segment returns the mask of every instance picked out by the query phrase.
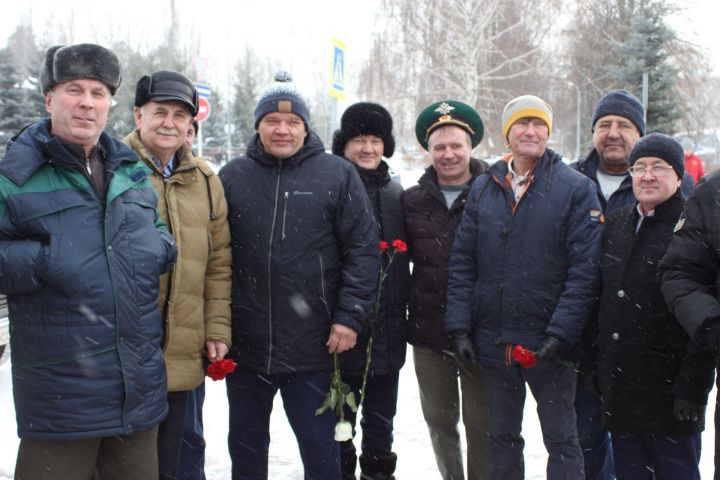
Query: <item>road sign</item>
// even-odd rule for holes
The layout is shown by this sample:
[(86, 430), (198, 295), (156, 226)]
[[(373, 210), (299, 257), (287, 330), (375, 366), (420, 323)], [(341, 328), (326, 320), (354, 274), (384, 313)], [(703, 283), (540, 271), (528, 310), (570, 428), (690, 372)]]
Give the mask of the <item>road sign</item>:
[(209, 118), (211, 111), (211, 107), (209, 101), (204, 97), (198, 97), (198, 105), (199, 107), (197, 117), (198, 122), (203, 122)]
[(199, 98), (200, 97), (209, 98), (211, 97), (211, 90), (209, 85), (197, 83), (193, 83), (198, 93)]
[(331, 82), (330, 95), (335, 98), (340, 99), (344, 99), (346, 95), (346, 86), (345, 55), (346, 47), (344, 43), (337, 39), (333, 39), (333, 56), (331, 72)]

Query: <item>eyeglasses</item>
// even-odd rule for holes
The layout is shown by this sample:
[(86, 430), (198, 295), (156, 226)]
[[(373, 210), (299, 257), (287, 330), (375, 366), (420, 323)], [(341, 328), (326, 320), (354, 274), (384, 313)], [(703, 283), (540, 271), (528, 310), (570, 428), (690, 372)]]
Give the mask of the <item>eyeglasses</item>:
[(670, 170), (673, 170), (673, 167), (668, 165), (655, 165), (648, 167), (640, 165), (636, 166), (629, 167), (629, 172), (632, 177), (643, 177), (648, 170), (652, 176), (657, 177), (665, 176)]

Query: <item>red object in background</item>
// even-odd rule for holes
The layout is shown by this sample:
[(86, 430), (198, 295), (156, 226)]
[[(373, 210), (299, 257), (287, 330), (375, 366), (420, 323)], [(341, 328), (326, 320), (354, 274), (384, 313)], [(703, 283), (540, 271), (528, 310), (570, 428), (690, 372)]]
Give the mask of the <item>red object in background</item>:
[(379, 247), (381, 252), (383, 252), (387, 251), (388, 247), (388, 243), (384, 240), (379, 242)]
[(397, 252), (407, 252), (407, 244), (403, 241), (399, 239), (395, 239), (392, 243), (393, 247), (395, 248)]
[(513, 348), (512, 353), (513, 359), (517, 361), (523, 368), (528, 369), (532, 367), (536, 364), (536, 359), (534, 353), (530, 350), (520, 345), (517, 345)]
[(209, 377), (215, 381), (224, 379), (227, 375), (235, 370), (236, 364), (230, 359), (225, 359), (221, 360), (217, 360), (213, 362), (208, 366), (207, 375)]

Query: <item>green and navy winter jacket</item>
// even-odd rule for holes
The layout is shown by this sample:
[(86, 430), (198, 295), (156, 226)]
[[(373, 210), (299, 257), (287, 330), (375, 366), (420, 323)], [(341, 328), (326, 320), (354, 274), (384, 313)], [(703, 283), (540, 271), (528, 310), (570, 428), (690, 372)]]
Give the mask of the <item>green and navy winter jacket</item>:
[(162, 325), (157, 303), (159, 275), (169, 269), (175, 257), (174, 241), (156, 215), (156, 195), (148, 178), (149, 170), (129, 148), (103, 132), (98, 142), (104, 153), (108, 181), (106, 199), (99, 199), (82, 167), (58, 138), (50, 134), (50, 120), (44, 120), (25, 129), (10, 145), (0, 165), (0, 292), (9, 298), (13, 385), (19, 437), (49, 440), (69, 440), (127, 434), (152, 427), (166, 416), (166, 375), (161, 349)]

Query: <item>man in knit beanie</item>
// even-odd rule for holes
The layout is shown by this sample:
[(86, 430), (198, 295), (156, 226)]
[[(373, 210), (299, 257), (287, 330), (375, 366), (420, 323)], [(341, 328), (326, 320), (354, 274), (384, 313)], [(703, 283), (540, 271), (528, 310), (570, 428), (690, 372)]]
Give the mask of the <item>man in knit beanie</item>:
[(576, 355), (582, 330), (593, 309), (598, 292), (603, 220), (593, 183), (564, 164), (560, 155), (546, 148), (554, 117), (550, 105), (538, 96), (524, 95), (511, 100), (505, 107), (502, 117), (503, 130), (510, 152), (473, 183), (460, 226), (455, 237), (448, 268), (446, 331), (452, 338), (466, 337), (473, 341), (468, 349), (471, 359), (483, 367), (492, 479), (524, 479), (522, 421), (527, 385), (534, 396), (548, 454), (547, 478), (551, 480), (584, 478), (582, 452), (578, 443), (574, 402), (577, 374), (570, 362)]
[[(716, 355), (714, 340), (707, 348), (700, 342), (693, 342), (673, 314), (661, 291), (658, 268), (677, 230), (685, 202), (679, 189), (684, 171), (683, 150), (679, 143), (667, 135), (652, 133), (637, 141), (629, 156), (633, 189), (637, 202), (616, 210), (607, 216), (602, 264), (602, 292), (599, 304), (597, 378), (602, 397), (603, 425), (610, 431), (616, 477), (620, 479), (658, 478), (700, 480), (701, 433), (704, 428), (707, 396), (712, 388)], [(683, 250), (683, 258), (689, 258), (693, 249)], [(699, 230), (693, 229), (693, 236), (700, 237)]]
[[(639, 100), (626, 90), (612, 90), (599, 99), (593, 110), (591, 128), (593, 135), (593, 147), (586, 157), (573, 163), (571, 167), (591, 179), (595, 185), (597, 196), (605, 215), (636, 201), (632, 189), (632, 180), (629, 174), (629, 155), (634, 145), (645, 133), (645, 111)], [(575, 404), (578, 421), (578, 434), (584, 457), (586, 480), (613, 480), (615, 476), (609, 434), (602, 426), (602, 416), (600, 400), (595, 383), (595, 356), (597, 332), (597, 318), (593, 315), (583, 335), (581, 364)]]
[(355, 167), (343, 158), (326, 153), (320, 138), (309, 128), (310, 116), (305, 102), (287, 72), (279, 72), (272, 83), (261, 92), (254, 114), (256, 133), (248, 143), (246, 155), (228, 163), (219, 173), (227, 198), (233, 261), (232, 321), (233, 325), (231, 357), (239, 366), (226, 378), (230, 413), (229, 444), (233, 478), (267, 478), (270, 415), (275, 394), (280, 390), (285, 410), (298, 442), (306, 478), (335, 480), (340, 477), (339, 442), (352, 437), (348, 422), (338, 423), (334, 408), (322, 408), (330, 386), (334, 355), (353, 348), (374, 303), (379, 268), (378, 231), (369, 200)]

